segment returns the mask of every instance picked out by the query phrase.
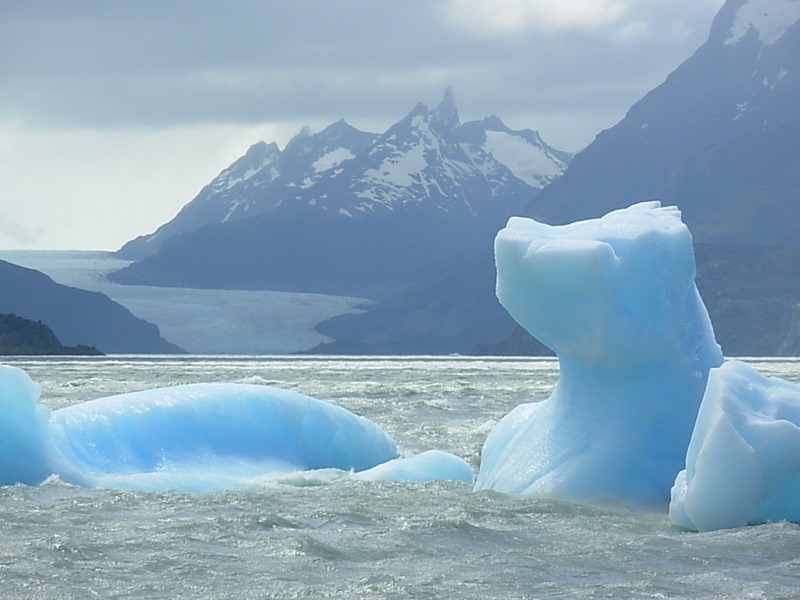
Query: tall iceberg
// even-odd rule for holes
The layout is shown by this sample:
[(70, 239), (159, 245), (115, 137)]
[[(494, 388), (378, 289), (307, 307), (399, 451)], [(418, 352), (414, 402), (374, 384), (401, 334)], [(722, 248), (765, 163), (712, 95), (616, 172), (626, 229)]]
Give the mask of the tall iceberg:
[(721, 368), (711, 369), (706, 391), (687, 453), (686, 468), (676, 479), (670, 504), (670, 519), (672, 523), (687, 529), (705, 531), (782, 520), (800, 522), (800, 386), (780, 379), (766, 377), (742, 362), (728, 361)]
[(551, 396), (545, 401), (520, 405), (498, 423), (484, 444), (475, 488), (576, 500), (607, 498), (634, 503), (660, 503), (667, 500), (675, 477), (684, 467), (686, 452), (710, 369), (724, 362), (707, 313), (694, 282), (695, 266), (691, 235), (676, 207), (663, 207), (655, 200), (612, 212), (601, 218), (555, 227), (524, 218), (512, 218), (496, 237), (497, 295), (501, 303), (521, 325), (558, 355), (561, 376)]

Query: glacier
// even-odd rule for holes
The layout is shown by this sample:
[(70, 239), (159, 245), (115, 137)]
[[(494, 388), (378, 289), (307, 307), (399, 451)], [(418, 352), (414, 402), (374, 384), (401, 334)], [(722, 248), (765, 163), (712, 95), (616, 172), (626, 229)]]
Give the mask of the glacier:
[(556, 227), (514, 216), (496, 236), (497, 296), (503, 306), (523, 327), (558, 355), (560, 379), (548, 400), (520, 405), (500, 421), (485, 440), (475, 488), (580, 501), (605, 497), (635, 504), (655, 504), (667, 501), (675, 478), (684, 465), (686, 452), (705, 387), (709, 369), (723, 363), (722, 353), (714, 338), (711, 322), (694, 283), (695, 269), (692, 238), (676, 207), (663, 207), (656, 200), (614, 211), (600, 218)]
[(732, 360), (710, 371), (707, 387), (687, 453), (686, 468), (679, 473), (672, 490), (669, 512), (671, 522), (686, 529), (704, 531), (738, 527), (782, 520), (800, 522), (800, 386), (777, 378), (766, 377), (742, 362)]
[[(365, 472), (364, 480), (421, 481), (436, 477), (472, 483), (473, 473), (463, 460), (443, 452), (427, 453), (399, 460), (396, 443), (373, 422), (334, 405), (289, 390), (250, 384), (202, 383), (141, 391), (100, 398), (53, 411), (38, 403), (40, 389), (23, 370), (9, 366), (0, 366), (0, 441), (0, 485), (39, 484), (54, 476), (69, 483), (86, 487), (107, 487), (148, 491), (172, 490), (199, 493), (246, 488), (266, 482), (276, 475), (333, 468), (353, 474)], [(386, 463), (382, 471), (369, 470)]]

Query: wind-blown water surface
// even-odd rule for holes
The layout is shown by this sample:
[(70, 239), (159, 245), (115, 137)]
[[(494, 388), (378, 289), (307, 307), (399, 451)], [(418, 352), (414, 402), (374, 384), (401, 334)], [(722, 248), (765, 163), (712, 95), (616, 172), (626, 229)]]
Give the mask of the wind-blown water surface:
[[(0, 487), (0, 582), (3, 598), (79, 599), (92, 598), (434, 598), (438, 599), (533, 598), (793, 598), (800, 584), (800, 526), (784, 523), (701, 534), (688, 533), (669, 525), (665, 507), (642, 512), (616, 504), (581, 505), (474, 491), (468, 484), (437, 482), (418, 484), (357, 481), (339, 471), (324, 471), (281, 477), (256, 490), (202, 494), (156, 493), (80, 488), (52, 480), (44, 485)], [(493, 425), (519, 403), (546, 399), (557, 378), (557, 363), (551, 359), (373, 358), (108, 357), (20, 359), (6, 361), (25, 370), (43, 387), (42, 402), (54, 409), (112, 394), (170, 385), (203, 382), (247, 382), (279, 386), (331, 402), (373, 420), (397, 441), (401, 455), (437, 448), (461, 456), (477, 468), (481, 446)], [(800, 360), (750, 360), (762, 373), (800, 381)]]

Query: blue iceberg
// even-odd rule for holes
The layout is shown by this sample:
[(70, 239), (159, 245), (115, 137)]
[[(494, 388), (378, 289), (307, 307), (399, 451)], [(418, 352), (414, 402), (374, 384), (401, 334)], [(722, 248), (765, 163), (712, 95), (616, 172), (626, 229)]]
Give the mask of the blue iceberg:
[(385, 481), (423, 483), (433, 480), (462, 482), (472, 484), (474, 480), (474, 474), (470, 465), (460, 457), (438, 450), (429, 450), (413, 456), (394, 459), (353, 475), (354, 479), (366, 481)]
[(691, 235), (676, 207), (661, 207), (659, 202), (646, 202), (610, 213), (601, 218), (557, 227), (522, 218), (512, 218), (496, 237), (497, 295), (501, 303), (521, 325), (558, 355), (561, 376), (551, 396), (546, 401), (520, 405), (498, 423), (484, 444), (475, 489), (579, 500), (606, 498), (632, 503), (661, 503), (667, 500), (675, 477), (681, 470), (710, 369), (724, 362), (707, 313), (694, 283), (695, 267)]
[[(580, 501), (604, 498), (636, 504), (669, 503), (670, 518), (673, 524), (691, 530), (711, 530), (785, 519), (800, 522), (800, 385), (765, 377), (741, 362), (724, 360), (696, 285), (692, 238), (677, 209), (649, 201), (610, 213), (601, 218), (554, 227), (528, 219), (512, 218), (496, 237), (497, 297), (518, 322), (559, 356), (560, 378), (548, 400), (518, 406), (498, 423), (484, 443), (475, 489)], [(281, 474), (334, 469), (364, 481), (426, 481), (434, 479), (473, 483), (473, 469), (462, 459), (437, 449), (400, 459), (395, 442), (374, 423), (328, 403), (279, 388), (241, 384), (199, 384), (149, 390), (99, 399), (53, 411), (37, 403), (40, 389), (22, 370), (0, 365), (0, 485), (40, 483), (53, 476), (81, 486), (201, 492), (249, 487)]]
[(545, 401), (521, 405), (503, 418), (485, 442), (475, 488), (572, 500), (615, 499), (634, 504), (669, 502), (670, 522), (686, 529), (704, 531), (781, 520), (800, 522), (800, 386), (775, 378), (767, 378), (742, 362), (724, 361), (708, 316), (694, 283), (695, 268), (691, 237), (676, 208), (649, 201), (610, 213), (602, 218), (555, 227), (516, 217), (496, 237), (497, 293), (500, 302), (521, 325), (558, 354), (561, 376), (551, 396)]
[(342, 408), (294, 392), (266, 386), (238, 384), (198, 384), (148, 390), (99, 399), (52, 411), (37, 403), (40, 388), (22, 371), (5, 365), (0, 368), (0, 394), (2, 398), (0, 484), (37, 484), (54, 475), (77, 485), (127, 488), (156, 491), (168, 489), (197, 492), (243, 487), (273, 473), (331, 468), (361, 472), (397, 457), (396, 443), (374, 423)]
[(352, 473), (355, 479), (419, 482), (440, 479), (472, 483), (475, 474), (464, 460), (440, 450), (398, 459), (396, 442), (373, 422), (334, 405), (291, 391), (262, 385), (205, 383), (147, 390), (98, 399), (53, 411), (37, 403), (41, 389), (22, 369), (0, 365), (0, 485), (22, 484), (37, 485), (53, 476), (83, 487), (109, 487), (150, 491), (208, 492), (252, 487), (291, 473), (332, 469)]
[(687, 529), (703, 531), (743, 526), (781, 520), (800, 522), (800, 386), (780, 379), (767, 377), (741, 362), (729, 361), (719, 368), (711, 369), (707, 387), (687, 453), (686, 467), (676, 479), (670, 504), (670, 519), (674, 524)]

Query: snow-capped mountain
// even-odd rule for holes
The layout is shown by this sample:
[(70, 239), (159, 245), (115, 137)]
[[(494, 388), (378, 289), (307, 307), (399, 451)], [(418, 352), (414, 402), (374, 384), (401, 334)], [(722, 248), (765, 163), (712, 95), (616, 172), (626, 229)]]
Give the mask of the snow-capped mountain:
[(381, 135), (361, 132), (341, 120), (315, 135), (304, 129), (281, 150), (274, 144), (258, 143), (206, 186), (173, 220), (159, 228), (155, 233), (129, 242), (119, 252), (120, 257), (137, 259), (157, 252), (169, 237), (195, 231), (205, 226), (247, 219), (268, 213), (322, 215), (359, 219), (396, 213), (437, 211), (453, 215), (509, 214), (563, 173), (572, 156), (549, 147), (534, 130), (511, 131), (497, 116), (461, 124), (452, 91), (448, 88), (441, 103), (433, 111), (421, 104)]
[(373, 143), (377, 135), (360, 131), (341, 120), (313, 135), (306, 127), (287, 144), (282, 152), (275, 143), (259, 142), (250, 147), (246, 154), (233, 163), (203, 188), (196, 198), (185, 206), (176, 217), (152, 234), (140, 237), (126, 244), (119, 252), (120, 257), (135, 259), (155, 253), (164, 241), (172, 236), (191, 232), (207, 225), (249, 218), (266, 213), (276, 208), (282, 200), (300, 190), (309, 188), (325, 173), (336, 172), (342, 162), (353, 158)]
[(359, 156), (324, 175), (314, 186), (295, 196), (294, 200), (318, 206), (324, 210), (355, 218), (409, 209), (437, 210), (452, 214), (480, 214), (508, 204), (510, 198), (525, 195), (529, 197), (562, 174), (572, 156), (546, 146), (535, 131), (510, 131), (497, 116), (461, 125), (451, 89), (447, 89), (442, 103), (432, 110), (420, 103), (403, 119), (391, 127)]

